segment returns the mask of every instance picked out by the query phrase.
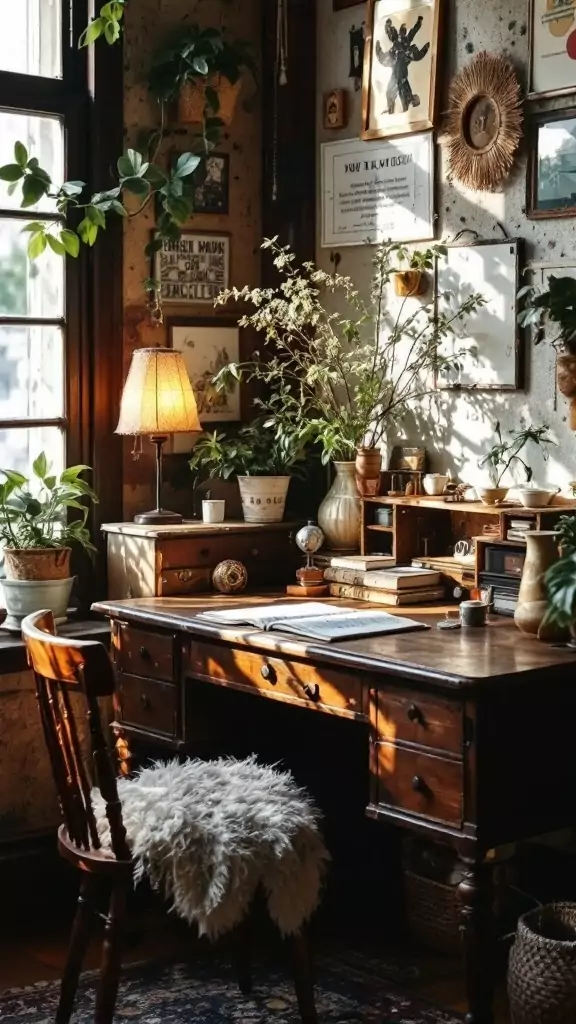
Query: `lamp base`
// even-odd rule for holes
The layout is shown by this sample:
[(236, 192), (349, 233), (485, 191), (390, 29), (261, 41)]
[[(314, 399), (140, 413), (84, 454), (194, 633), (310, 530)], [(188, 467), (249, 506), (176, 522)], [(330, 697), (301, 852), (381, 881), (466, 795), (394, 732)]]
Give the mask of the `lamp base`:
[(141, 525), (168, 525), (183, 523), (183, 516), (177, 513), (161, 509), (156, 509), (148, 512), (139, 514), (134, 517), (134, 523)]

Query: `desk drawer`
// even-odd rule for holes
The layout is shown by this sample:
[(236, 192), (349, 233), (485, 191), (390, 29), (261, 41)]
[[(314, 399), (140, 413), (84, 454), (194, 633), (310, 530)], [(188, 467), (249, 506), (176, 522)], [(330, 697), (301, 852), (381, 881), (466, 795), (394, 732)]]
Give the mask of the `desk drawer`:
[(139, 678), (131, 675), (121, 674), (118, 681), (117, 697), (119, 708), (119, 719), (123, 724), (135, 726), (147, 732), (176, 737), (178, 725), (178, 691), (176, 686), (155, 680)]
[(171, 681), (174, 676), (174, 635), (170, 633), (162, 633), (136, 628), (125, 623), (118, 623), (114, 638), (117, 666), (124, 672), (156, 679)]
[(463, 763), (396, 746), (390, 743), (376, 743), (377, 786), (378, 802), (399, 809), (455, 825), (461, 825), (463, 817)]
[(158, 542), (158, 550), (160, 554), (160, 572), (170, 569), (192, 568), (204, 566), (215, 567), (219, 561), (229, 558), (236, 559), (255, 567), (261, 565), (265, 568), (271, 559), (285, 562), (295, 558), (295, 548), (291, 540), (291, 534), (287, 531), (279, 531), (223, 534), (198, 538), (174, 539)]
[(159, 577), (158, 586), (158, 596), (177, 596), (210, 591), (211, 587), (212, 568), (208, 567), (204, 568), (185, 568), (164, 570)]
[(246, 690), (257, 691), (266, 695), (288, 697), (304, 705), (326, 710), (336, 709), (353, 714), (362, 714), (362, 688), (360, 680), (337, 670), (319, 669), (307, 663), (264, 656), (241, 648), (232, 648), (215, 644), (191, 642), (189, 670), (194, 677)]
[(393, 742), (402, 741), (461, 755), (463, 747), (463, 706), (461, 702), (446, 700), (426, 694), (391, 688), (373, 691), (371, 703), (371, 716), (377, 732), (379, 740)]

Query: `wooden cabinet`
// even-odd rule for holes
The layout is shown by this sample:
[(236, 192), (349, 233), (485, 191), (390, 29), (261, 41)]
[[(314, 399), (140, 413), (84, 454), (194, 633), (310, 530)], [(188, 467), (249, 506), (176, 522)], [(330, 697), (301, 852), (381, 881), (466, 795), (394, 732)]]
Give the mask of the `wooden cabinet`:
[(247, 567), (250, 584), (263, 585), (293, 583), (294, 574), (302, 560), (293, 538), (299, 524), (283, 523), (260, 525), (242, 522), (216, 524), (192, 522), (169, 526), (145, 526), (132, 523), (103, 525), (103, 530), (107, 535), (108, 590), (110, 599), (182, 596), (210, 590), (212, 573), (217, 564), (224, 559), (237, 559)]

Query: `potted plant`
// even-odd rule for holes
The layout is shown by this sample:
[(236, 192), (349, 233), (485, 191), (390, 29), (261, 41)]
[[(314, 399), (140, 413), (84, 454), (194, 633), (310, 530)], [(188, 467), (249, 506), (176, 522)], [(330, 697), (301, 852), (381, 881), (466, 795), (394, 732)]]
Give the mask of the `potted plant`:
[(150, 89), (162, 103), (178, 101), (178, 120), (185, 124), (203, 124), (209, 142), (211, 130), (217, 135), (222, 124), (229, 125), (232, 121), (244, 74), (249, 72), (256, 81), (256, 66), (249, 46), (238, 40), (229, 40), (224, 30), (212, 27), (202, 28), (196, 23), (177, 32), (154, 58), (149, 76)]
[(394, 285), (396, 294), (400, 297), (418, 296), (426, 292), (427, 282), (427, 273), (433, 271), (436, 260), (446, 256), (446, 247), (442, 245), (434, 245), (424, 250), (416, 250), (410, 251), (406, 246), (399, 244), (396, 253), (399, 263), (405, 262), (409, 265), (407, 269), (396, 270), (394, 274)]
[(547, 459), (547, 451), (545, 446), (556, 443), (548, 436), (549, 426), (529, 427), (517, 431), (511, 430), (509, 439), (503, 439), (500, 424), (498, 421), (495, 426), (495, 432), (497, 440), (488, 453), (477, 462), (479, 467), (488, 469), (491, 487), (477, 487), (478, 496), (484, 504), (491, 505), (504, 500), (508, 492), (510, 486), (502, 486), (502, 481), (508, 469), (517, 462), (523, 466), (527, 482), (532, 481), (533, 473), (531, 468), (524, 460), (520, 454), (530, 441), (542, 448), (543, 459)]
[[(526, 286), (519, 291), (518, 297), (525, 300), (523, 308), (517, 318), (521, 326), (533, 326), (542, 328), (547, 322), (557, 325), (558, 333), (550, 340), (557, 353), (557, 381), (559, 391), (570, 400), (570, 428), (576, 430), (576, 279), (569, 277), (558, 277), (550, 275), (547, 289), (540, 292), (532, 286)], [(543, 329), (537, 333), (536, 344), (540, 344), (545, 337)]]
[(217, 386), (227, 386), (243, 374), (281, 392), (285, 409), (292, 409), (306, 425), (308, 441), (320, 443), (323, 463), (335, 460), (337, 477), (347, 474), (346, 492), (349, 515), (344, 516), (342, 498), (332, 493), (333, 507), (323, 502), (320, 519), (331, 547), (349, 547), (350, 536), (358, 537), (360, 506), (356, 483), (364, 494), (375, 494), (380, 481), (381, 456), (380, 447), (391, 424), (402, 419), (411, 404), (434, 390), (432, 370), (455, 365), (457, 358), (445, 358), (438, 354), (439, 339), (453, 332), (455, 324), (484, 304), (481, 295), (472, 295), (450, 314), (437, 313), (432, 303), (405, 312), (405, 301), (393, 317), (386, 308), (386, 291), (391, 282), (398, 245), (386, 242), (375, 251), (371, 299), (364, 301), (349, 277), (326, 273), (311, 263), (295, 269), (295, 256), (274, 239), (266, 239), (262, 247), (270, 250), (281, 280), (277, 289), (235, 289), (223, 292), (216, 302), (224, 303), (230, 299), (253, 305), (254, 312), (241, 318), (240, 325), (252, 327), (265, 336), (267, 343), (266, 359), (257, 355), (248, 364), (227, 366), (217, 375)]
[[(91, 467), (81, 465), (68, 468), (58, 477), (53, 474), (43, 451), (33, 463), (33, 480), (14, 470), (1, 470), (4, 479), (0, 486), (0, 539), (4, 544), (3, 552), (6, 577), (2, 582), (6, 607), (13, 627), (18, 629), (18, 622), (25, 614), (49, 606), (58, 617), (65, 614), (73, 582), (70, 567), (71, 545), (77, 543), (90, 552), (95, 550), (86, 525), (88, 509), (83, 499), (96, 502), (97, 498), (91, 487), (80, 475)], [(78, 519), (67, 521), (67, 511), (71, 508), (82, 512)]]
[(305, 432), (299, 425), (281, 419), (277, 422), (269, 416), (261, 416), (252, 423), (240, 429), (237, 435), (232, 437), (216, 431), (199, 438), (195, 445), (189, 464), (193, 472), (206, 474), (211, 479), (218, 477), (226, 480), (236, 475), (238, 481), (244, 517), (247, 522), (265, 523), (282, 521), (291, 476), (300, 471), (305, 457), (306, 439)]

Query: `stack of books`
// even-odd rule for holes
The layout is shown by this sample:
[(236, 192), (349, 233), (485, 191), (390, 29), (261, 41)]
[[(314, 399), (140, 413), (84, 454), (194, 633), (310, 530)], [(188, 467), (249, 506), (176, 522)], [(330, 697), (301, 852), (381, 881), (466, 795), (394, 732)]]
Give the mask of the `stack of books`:
[(329, 566), (325, 568), (324, 576), (329, 585), (330, 596), (339, 597), (393, 606), (423, 604), (442, 600), (446, 594), (441, 582), (441, 574), (436, 571), (408, 566), (396, 567), (392, 558), (391, 564), (375, 565), (372, 560), (374, 556), (333, 557)]
[(506, 535), (506, 540), (519, 541), (526, 544), (526, 534), (535, 528), (535, 519), (527, 518), (520, 519), (511, 519)]

